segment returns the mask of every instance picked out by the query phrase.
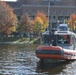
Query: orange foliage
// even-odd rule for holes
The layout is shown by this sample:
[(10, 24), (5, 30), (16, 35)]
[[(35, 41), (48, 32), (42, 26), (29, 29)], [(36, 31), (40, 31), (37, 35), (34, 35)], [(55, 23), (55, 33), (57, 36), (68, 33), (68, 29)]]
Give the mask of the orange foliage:
[(44, 32), (45, 30), (48, 26), (48, 18), (47, 18), (45, 13), (41, 11), (41, 12), (38, 11), (35, 16), (34, 21), (35, 25), (37, 29), (35, 30), (40, 29), (41, 29), (40, 32)]
[(76, 22), (76, 14), (73, 14), (69, 17), (71, 18), (67, 21), (69, 25), (71, 30), (75, 30)]
[(45, 13), (41, 11), (42, 12), (37, 12), (36, 16), (40, 17), (43, 23), (44, 28), (47, 28), (48, 24), (48, 18), (47, 18)]
[(32, 31), (32, 23), (31, 25), (32, 22), (27, 14), (23, 14), (21, 17), (21, 18), (19, 26), (19, 30), (22, 31), (26, 32), (31, 31)]
[(11, 28), (12, 26), (12, 28), (17, 25), (17, 21), (18, 23), (16, 15), (13, 13), (13, 9), (10, 7), (4, 2), (1, 2), (0, 0), (0, 32), (6, 33), (7, 35), (11, 33), (12, 32), (13, 32)]

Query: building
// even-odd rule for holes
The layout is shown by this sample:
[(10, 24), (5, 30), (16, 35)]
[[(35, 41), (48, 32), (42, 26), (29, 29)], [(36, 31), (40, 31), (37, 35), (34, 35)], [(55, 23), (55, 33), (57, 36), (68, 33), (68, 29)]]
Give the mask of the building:
[(49, 19), (49, 22), (50, 28), (54, 27), (58, 27), (56, 26), (60, 23), (63, 23), (63, 21), (69, 18), (71, 14), (76, 13), (76, 0), (30, 0), (32, 1), (28, 0), (17, 0), (17, 2), (12, 3), (14, 2), (7, 2), (10, 6), (14, 7), (14, 11), (17, 15), (19, 19), (21, 15), (26, 13), (30, 15), (32, 19), (33, 19), (37, 11), (44, 11)]

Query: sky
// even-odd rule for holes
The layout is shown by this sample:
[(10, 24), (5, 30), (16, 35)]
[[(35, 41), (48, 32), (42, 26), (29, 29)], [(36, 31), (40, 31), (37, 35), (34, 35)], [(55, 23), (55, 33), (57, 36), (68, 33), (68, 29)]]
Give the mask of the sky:
[(18, 1), (16, 0), (1, 0), (4, 1)]

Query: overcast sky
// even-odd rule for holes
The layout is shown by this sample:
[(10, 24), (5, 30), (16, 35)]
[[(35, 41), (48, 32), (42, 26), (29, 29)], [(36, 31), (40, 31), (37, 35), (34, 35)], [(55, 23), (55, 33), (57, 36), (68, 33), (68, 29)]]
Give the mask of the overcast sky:
[(18, 1), (16, 0), (1, 0), (4, 1)]

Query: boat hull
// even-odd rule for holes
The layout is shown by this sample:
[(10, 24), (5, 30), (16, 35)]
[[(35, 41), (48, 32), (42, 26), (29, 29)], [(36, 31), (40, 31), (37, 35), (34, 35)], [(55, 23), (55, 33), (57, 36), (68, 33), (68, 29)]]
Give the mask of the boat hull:
[(62, 60), (76, 60), (76, 51), (75, 50), (71, 50), (65, 49), (59, 46), (39, 46), (38, 48), (37, 46), (36, 52), (36, 56), (41, 59), (49, 59)]

